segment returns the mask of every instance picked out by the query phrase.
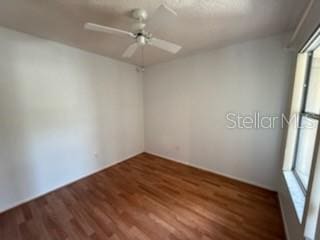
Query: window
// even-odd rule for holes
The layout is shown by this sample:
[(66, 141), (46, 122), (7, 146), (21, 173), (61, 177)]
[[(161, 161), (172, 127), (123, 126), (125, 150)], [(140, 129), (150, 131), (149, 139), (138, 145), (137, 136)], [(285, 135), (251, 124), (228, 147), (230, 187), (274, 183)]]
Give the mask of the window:
[(309, 181), (316, 139), (319, 121), (320, 119), (320, 46), (313, 51), (308, 52), (307, 71), (304, 84), (304, 94), (302, 97), (302, 101), (300, 113), (298, 133), (296, 144), (295, 163), (293, 167), (293, 170), (301, 185), (305, 193), (306, 189), (307, 191)]
[(308, 186), (313, 156), (316, 138), (318, 126), (318, 120), (307, 116), (309, 115), (302, 115), (301, 122), (299, 128), (298, 138), (296, 148), (295, 164), (293, 169), (298, 179), (301, 184), (304, 191), (305, 192)]
[(318, 47), (312, 54), (310, 57), (311, 59), (310, 77), (309, 78), (308, 89), (307, 94), (305, 111), (310, 113), (319, 114), (320, 112), (320, 47)]
[(297, 216), (304, 229), (304, 235), (309, 239), (315, 239), (317, 228), (317, 224), (320, 220), (319, 216), (320, 208), (320, 112), (320, 28), (310, 40), (298, 55), (293, 93), (291, 107), (291, 117), (294, 116), (296, 120), (294, 124), (290, 121), (289, 124), (285, 151), (283, 171), (292, 200), (296, 210)]

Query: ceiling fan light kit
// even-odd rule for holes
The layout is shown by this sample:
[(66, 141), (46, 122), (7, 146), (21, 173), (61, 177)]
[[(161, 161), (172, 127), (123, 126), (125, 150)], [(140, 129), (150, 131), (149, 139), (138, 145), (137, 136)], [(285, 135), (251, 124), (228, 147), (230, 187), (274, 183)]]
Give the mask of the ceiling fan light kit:
[(142, 35), (138, 35), (136, 39), (137, 43), (139, 46), (143, 46), (146, 45), (147, 41), (146, 37), (145, 36), (141, 34)]
[[(133, 38), (136, 41), (130, 45), (124, 52), (122, 55), (123, 58), (129, 58), (133, 56), (136, 51), (139, 47), (143, 47), (147, 45), (161, 49), (173, 54), (176, 54), (182, 47), (176, 44), (163, 40), (156, 38), (149, 32), (145, 30), (147, 24), (145, 22), (148, 18), (148, 14), (146, 10), (139, 8), (132, 10), (131, 14), (132, 18), (138, 21), (133, 24), (134, 31), (130, 32), (123, 30), (111, 27), (101, 25), (93, 23), (86, 23), (84, 26), (85, 29), (88, 30), (107, 33), (119, 36), (124, 36)], [(173, 10), (164, 5), (160, 5), (156, 12), (165, 12), (175, 16), (178, 16)]]

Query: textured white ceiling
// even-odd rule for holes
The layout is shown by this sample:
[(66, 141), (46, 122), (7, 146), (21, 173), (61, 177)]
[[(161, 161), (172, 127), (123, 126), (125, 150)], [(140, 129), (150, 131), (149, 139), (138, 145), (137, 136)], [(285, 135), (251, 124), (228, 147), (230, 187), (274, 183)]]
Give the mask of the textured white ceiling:
[(163, 18), (160, 25), (158, 20), (149, 26), (154, 36), (180, 44), (184, 47), (176, 56), (151, 47), (145, 47), (145, 66), (165, 61), (203, 49), (216, 48), (238, 42), (288, 31), (294, 28), (309, 0), (169, 0), (165, 1), (157, 0), (1, 0), (0, 7), (0, 25), (48, 39), (56, 41), (103, 55), (141, 65), (141, 51), (137, 52), (131, 60), (121, 59), (121, 54), (132, 41), (131, 39), (118, 38), (107, 34), (90, 32), (83, 29), (83, 24), (88, 21), (129, 30), (133, 21), (128, 17), (131, 9), (139, 7), (147, 9), (150, 16), (160, 4), (164, 3), (173, 9), (178, 13), (178, 17)]

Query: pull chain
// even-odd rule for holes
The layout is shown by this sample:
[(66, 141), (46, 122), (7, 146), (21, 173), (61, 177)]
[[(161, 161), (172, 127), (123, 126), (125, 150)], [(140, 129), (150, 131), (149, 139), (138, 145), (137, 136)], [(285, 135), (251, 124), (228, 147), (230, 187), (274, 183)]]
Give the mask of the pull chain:
[(144, 46), (142, 46), (141, 51), (141, 58), (142, 62), (141, 69), (142, 73), (144, 70), (144, 66), (145, 62), (144, 57)]

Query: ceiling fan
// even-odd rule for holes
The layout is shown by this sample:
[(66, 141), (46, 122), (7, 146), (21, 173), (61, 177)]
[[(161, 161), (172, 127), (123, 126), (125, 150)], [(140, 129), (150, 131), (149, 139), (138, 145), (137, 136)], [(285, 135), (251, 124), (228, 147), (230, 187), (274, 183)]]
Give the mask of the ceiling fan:
[[(128, 58), (132, 57), (138, 48), (147, 45), (153, 46), (171, 53), (176, 54), (182, 47), (176, 44), (163, 40), (156, 38), (149, 32), (145, 30), (146, 26), (146, 20), (148, 19), (148, 15), (146, 10), (138, 8), (131, 11), (131, 17), (137, 21), (133, 25), (134, 31), (132, 32), (127, 31), (111, 27), (101, 25), (93, 23), (85, 23), (84, 28), (88, 30), (107, 33), (119, 36), (123, 36), (130, 37), (136, 41), (130, 45), (124, 52), (122, 55), (123, 58)], [(169, 14), (177, 16), (177, 15), (173, 10), (162, 4), (157, 10), (156, 12), (162, 13), (163, 17), (165, 17)]]

